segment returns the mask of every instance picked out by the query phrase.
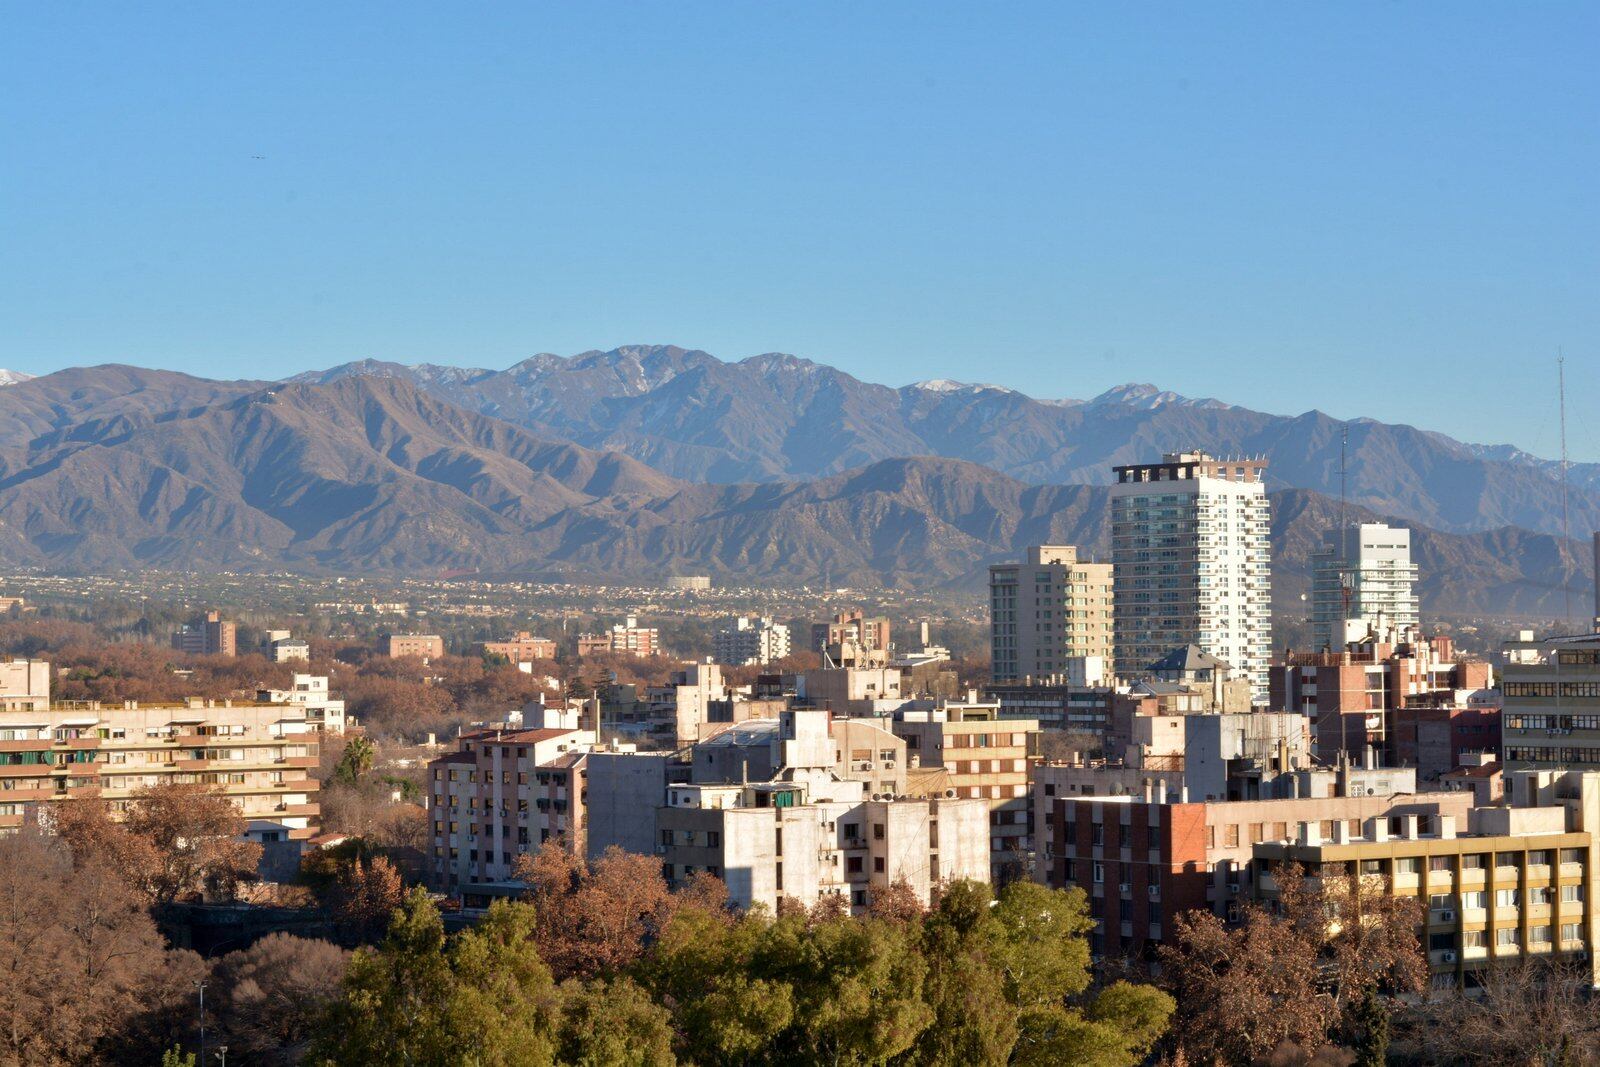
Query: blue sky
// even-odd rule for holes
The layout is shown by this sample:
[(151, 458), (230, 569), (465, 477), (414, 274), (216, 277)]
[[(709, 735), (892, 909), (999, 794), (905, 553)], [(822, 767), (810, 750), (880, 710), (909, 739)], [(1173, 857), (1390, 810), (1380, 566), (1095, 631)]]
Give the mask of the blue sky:
[[(0, 41), (0, 365), (33, 372), (115, 360), (215, 376), (275, 376), (362, 357), (503, 367), (531, 354), (669, 341), (731, 358), (788, 350), (891, 385), (933, 376), (999, 382), (1042, 396), (1089, 396), (1129, 379), (1275, 411), (1375, 417), (1555, 453), (1554, 353), (1564, 345), (1576, 409), (1600, 389), (1600, 181), (1600, 4), (1329, 3), (1324, 5), (538, 4), (8, 5)], [(1600, 460), (1600, 416), (1574, 411), (1573, 455)]]

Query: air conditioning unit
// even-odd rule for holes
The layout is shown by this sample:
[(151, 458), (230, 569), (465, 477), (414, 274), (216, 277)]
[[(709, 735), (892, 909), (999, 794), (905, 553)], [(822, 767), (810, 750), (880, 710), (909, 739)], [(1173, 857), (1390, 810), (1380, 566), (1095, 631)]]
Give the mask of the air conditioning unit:
[(1236, 883), (1234, 884), (1230, 884), (1227, 888), (1230, 895), (1239, 895), (1242, 890), (1242, 885)]
[(1454, 951), (1445, 951), (1441, 953), (1441, 962), (1449, 964), (1453, 964), (1457, 962), (1457, 953)]
[(1456, 917), (1454, 910), (1443, 910), (1439, 913), (1441, 922), (1448, 923), (1454, 922)]
[(668, 846), (658, 843), (655, 847), (656, 854), (663, 855), (668, 851)]
[(1125, 895), (1131, 894), (1132, 884), (1127, 882), (1119, 883), (1119, 892)]

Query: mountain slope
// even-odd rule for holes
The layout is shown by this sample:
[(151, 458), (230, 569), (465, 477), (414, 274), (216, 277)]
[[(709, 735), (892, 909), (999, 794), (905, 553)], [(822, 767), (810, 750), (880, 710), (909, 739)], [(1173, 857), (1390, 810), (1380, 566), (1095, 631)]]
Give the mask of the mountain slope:
[[(543, 440), (516, 426), (447, 404), (400, 377), (344, 376), (319, 385), (290, 383), (151, 419), (112, 414), (45, 435), (10, 453), (0, 484), (0, 562), (68, 569), (231, 567), (435, 573), (456, 570), (648, 580), (688, 570), (745, 582), (874, 585), (980, 584), (988, 563), (1013, 557), (1030, 544), (1068, 541), (1105, 555), (1109, 490), (1101, 485), (1031, 485), (966, 461), (928, 457), (884, 460), (816, 480), (719, 485), (675, 480), (622, 455)], [(1584, 546), (1513, 528), (1460, 536), (1412, 526), (1430, 610), (1558, 611), (1565, 586), (1588, 588)], [(1311, 491), (1287, 490), (1274, 494), (1275, 596), (1295, 610), (1316, 542), (1333, 521), (1336, 503)]]
[[(592, 448), (621, 451), (678, 478), (710, 482), (775, 481), (828, 476), (881, 459), (925, 455), (970, 460), (1031, 483), (1106, 483), (1113, 464), (1153, 459), (1164, 451), (1200, 447), (1217, 454), (1265, 454), (1271, 488), (1304, 488), (1331, 494), (1339, 492), (1341, 433), (1348, 430), (1348, 491), (1350, 502), (1445, 530), (1464, 532), (1514, 526), (1551, 533), (1560, 531), (1560, 468), (1507, 448), (1463, 444), (1439, 434), (1366, 420), (1343, 422), (1316, 411), (1290, 417), (1261, 413), (1211, 400), (1190, 400), (1143, 384), (1114, 388), (1087, 402), (1037, 400), (1010, 389), (937, 381), (894, 389), (861, 381), (839, 370), (796, 357), (770, 354), (727, 364), (706, 353), (667, 346), (631, 346), (565, 358), (541, 354), (501, 372), (358, 363), (301, 377), (316, 382), (375, 372), (401, 376), (456, 405)], [(1600, 465), (1579, 464), (1571, 468), (1571, 529), (1600, 529)]]

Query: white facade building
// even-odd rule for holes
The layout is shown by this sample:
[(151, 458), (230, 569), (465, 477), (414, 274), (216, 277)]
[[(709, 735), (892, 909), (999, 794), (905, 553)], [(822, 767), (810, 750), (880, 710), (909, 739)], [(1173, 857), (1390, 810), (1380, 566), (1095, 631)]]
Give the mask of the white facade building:
[(331, 697), (328, 677), (298, 673), (293, 676), (292, 688), (285, 690), (259, 690), (257, 700), (277, 704), (289, 704), (304, 711), (307, 724), (314, 730), (331, 733), (343, 733), (346, 726), (345, 701)]
[(764, 665), (789, 656), (791, 651), (791, 638), (789, 627), (764, 616), (736, 616), (723, 621), (714, 635), (715, 658), (717, 663), (731, 666)]
[(991, 653), (992, 679), (997, 682), (1013, 682), (1025, 679), (1055, 680), (1067, 672), (1073, 659), (1111, 656), (1113, 641), (1113, 565), (1079, 560), (1077, 547), (1069, 545), (1031, 546), (1022, 562), (990, 566)]
[(1419, 600), (1415, 588), (1419, 568), (1411, 560), (1410, 530), (1379, 523), (1362, 523), (1327, 532), (1325, 547), (1313, 556), (1313, 648), (1340, 650), (1346, 639), (1345, 620), (1359, 620), (1375, 631), (1391, 625), (1402, 631), (1420, 624)]
[(1193, 644), (1231, 665), (1240, 676), (1249, 679), (1255, 700), (1266, 700), (1271, 639), (1269, 509), (1263, 478), (1265, 459), (1217, 459), (1201, 452), (1167, 453), (1159, 463), (1118, 466), (1112, 492), (1112, 517), (1116, 674), (1132, 678), (1177, 647)]

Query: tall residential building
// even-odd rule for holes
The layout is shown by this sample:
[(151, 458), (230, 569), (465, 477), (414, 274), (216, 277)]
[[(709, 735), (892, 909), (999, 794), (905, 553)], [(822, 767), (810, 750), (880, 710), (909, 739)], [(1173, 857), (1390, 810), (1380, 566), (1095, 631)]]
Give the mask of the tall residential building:
[(724, 620), (714, 635), (715, 658), (718, 663), (731, 666), (764, 665), (787, 657), (791, 650), (789, 626), (775, 622), (769, 617), (741, 615)]
[(429, 793), (428, 806), (431, 835), (431, 883), (438, 889), (460, 893), (466, 886), (510, 880), (519, 854), (537, 851), (541, 843), (556, 837), (581, 854), (583, 847), (584, 760), (595, 742), (593, 731), (555, 727), (521, 730), (497, 728), (478, 729), (459, 738), (459, 749), (428, 763)]
[(1419, 603), (1415, 588), (1418, 571), (1411, 559), (1410, 530), (1381, 523), (1360, 523), (1326, 532), (1324, 548), (1313, 555), (1313, 589), (1312, 610), (1314, 648), (1338, 650), (1348, 641), (1346, 621), (1358, 621), (1374, 629), (1390, 624), (1403, 630), (1419, 624)]
[(1228, 663), (1239, 675), (1249, 679), (1254, 699), (1266, 700), (1271, 640), (1269, 510), (1263, 478), (1265, 458), (1220, 460), (1201, 452), (1166, 453), (1160, 463), (1117, 465), (1111, 494), (1114, 580), (1115, 672), (1133, 678), (1177, 647), (1193, 644)]
[(1079, 561), (1077, 547), (1068, 545), (1031, 546), (1022, 562), (990, 566), (992, 678), (995, 682), (1012, 682), (1024, 679), (1055, 680), (1068, 673), (1075, 658), (1098, 658), (1108, 663), (1113, 653), (1113, 568), (1111, 564)]
[(306, 721), (309, 727), (318, 732), (343, 733), (346, 727), (345, 701), (331, 697), (328, 677), (296, 672), (293, 676), (292, 688), (287, 690), (265, 689), (258, 690), (257, 699), (262, 702), (292, 705), (304, 711)]
[(203, 616), (197, 617), (173, 633), (171, 639), (171, 646), (174, 650), (195, 655), (216, 655), (232, 657), (236, 654), (236, 628), (234, 622), (221, 620), (218, 611), (209, 611)]

